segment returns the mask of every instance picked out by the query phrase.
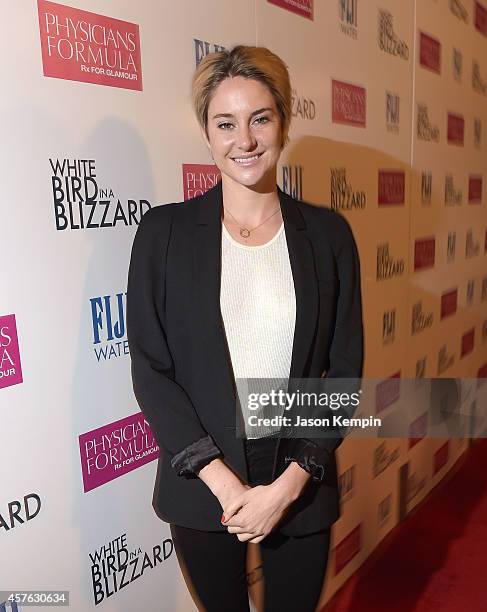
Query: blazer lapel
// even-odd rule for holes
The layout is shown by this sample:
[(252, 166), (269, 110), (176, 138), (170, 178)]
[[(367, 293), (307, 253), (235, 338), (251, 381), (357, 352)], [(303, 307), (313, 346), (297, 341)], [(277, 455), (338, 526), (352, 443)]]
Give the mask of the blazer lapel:
[[(232, 368), (224, 333), (224, 329), (220, 306), (221, 259), (221, 234), (222, 188), (220, 182), (192, 204), (197, 208), (193, 248), (194, 299), (198, 306), (200, 324), (208, 330), (209, 348), (222, 374), (222, 380), (235, 399), (236, 395)], [(313, 252), (312, 246), (306, 232), (306, 224), (295, 200), (286, 194), (278, 186), (278, 191), (296, 294), (296, 319), (290, 371), (290, 377), (299, 378), (303, 376), (315, 333), (319, 299)], [(223, 415), (225, 425), (234, 424), (234, 412)]]
[(296, 300), (296, 319), (290, 373), (290, 378), (301, 378), (305, 372), (307, 360), (313, 342), (319, 306), (319, 297), (313, 250), (310, 240), (306, 232), (306, 224), (295, 200), (278, 188), (278, 192), (285, 228), (288, 250), (295, 288)]

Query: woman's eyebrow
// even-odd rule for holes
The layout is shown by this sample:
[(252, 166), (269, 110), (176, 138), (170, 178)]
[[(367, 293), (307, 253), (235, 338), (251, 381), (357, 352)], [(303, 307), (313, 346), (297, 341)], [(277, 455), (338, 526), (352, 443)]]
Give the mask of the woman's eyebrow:
[[(274, 110), (270, 107), (264, 107), (266, 108), (261, 108), (256, 110), (251, 113), (251, 117), (265, 111), (270, 111)], [(220, 113), (213, 116), (213, 119), (220, 118), (218, 117), (232, 118), (235, 116), (234, 115), (230, 113)]]

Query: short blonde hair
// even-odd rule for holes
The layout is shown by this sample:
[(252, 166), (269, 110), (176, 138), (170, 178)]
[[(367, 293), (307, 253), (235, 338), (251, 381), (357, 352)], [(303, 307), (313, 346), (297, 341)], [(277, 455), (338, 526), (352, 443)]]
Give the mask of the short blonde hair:
[(211, 99), (216, 89), (222, 81), (229, 77), (241, 76), (245, 78), (257, 80), (264, 84), (273, 96), (281, 121), (282, 148), (288, 143), (288, 133), (291, 120), (291, 87), (288, 69), (281, 59), (265, 47), (238, 45), (229, 50), (224, 50), (206, 55), (200, 62), (193, 75), (191, 96), (193, 106), (198, 122), (208, 136), (208, 110)]

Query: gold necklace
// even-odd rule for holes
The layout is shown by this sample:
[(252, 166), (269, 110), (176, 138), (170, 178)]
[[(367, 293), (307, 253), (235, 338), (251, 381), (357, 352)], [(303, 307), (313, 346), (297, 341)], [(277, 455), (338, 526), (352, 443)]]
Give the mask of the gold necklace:
[(239, 230), (240, 236), (244, 238), (249, 238), (250, 234), (262, 225), (268, 220), (280, 211), (280, 207), (277, 208), (273, 213), (257, 226), (251, 229), (241, 225), (231, 212), (230, 210), (225, 207), (224, 208), (231, 216), (239, 226)]

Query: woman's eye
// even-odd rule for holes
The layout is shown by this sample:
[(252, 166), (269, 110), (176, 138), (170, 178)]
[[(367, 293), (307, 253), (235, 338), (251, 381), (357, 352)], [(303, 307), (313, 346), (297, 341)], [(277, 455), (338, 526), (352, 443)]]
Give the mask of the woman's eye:
[(264, 116), (260, 117), (259, 116), (256, 120), (256, 122), (263, 123), (264, 123), (268, 122), (268, 118)]
[(218, 124), (218, 128), (225, 129), (227, 129), (228, 126), (232, 126), (232, 124), (228, 122), (223, 122), (225, 123)]

